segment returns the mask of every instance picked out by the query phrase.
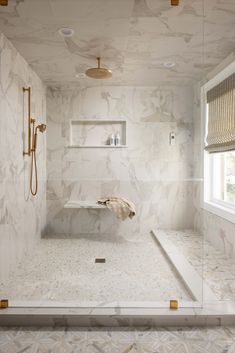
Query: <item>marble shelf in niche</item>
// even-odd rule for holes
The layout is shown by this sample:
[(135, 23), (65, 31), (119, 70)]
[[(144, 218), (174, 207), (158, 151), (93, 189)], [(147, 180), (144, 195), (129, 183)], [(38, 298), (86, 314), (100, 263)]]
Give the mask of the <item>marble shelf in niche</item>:
[[(78, 119), (76, 120), (70, 120), (70, 144), (66, 147), (73, 148), (127, 148), (126, 139), (126, 120), (118, 119), (106, 120), (108, 119)], [(114, 137), (118, 133), (120, 137), (120, 144), (114, 145), (110, 145), (110, 137), (113, 133)]]

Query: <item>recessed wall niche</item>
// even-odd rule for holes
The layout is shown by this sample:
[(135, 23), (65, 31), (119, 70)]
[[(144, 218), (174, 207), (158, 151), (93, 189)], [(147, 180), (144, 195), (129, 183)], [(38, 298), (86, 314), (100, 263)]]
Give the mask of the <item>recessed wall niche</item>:
[[(104, 119), (100, 120), (90, 119), (86, 119), (82, 120), (80, 119), (78, 120), (70, 120), (70, 143), (69, 147), (76, 148), (123, 148), (127, 147), (126, 142), (126, 120), (108, 120)], [(111, 142), (113, 136), (114, 140), (117, 135), (119, 136), (119, 143), (115, 144)]]

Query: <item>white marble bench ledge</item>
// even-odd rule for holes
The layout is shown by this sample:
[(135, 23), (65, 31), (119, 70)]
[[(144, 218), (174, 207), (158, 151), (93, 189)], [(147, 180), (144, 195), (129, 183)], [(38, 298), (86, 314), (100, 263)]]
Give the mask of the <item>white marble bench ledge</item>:
[(75, 208), (82, 209), (106, 209), (106, 206), (101, 204), (98, 204), (97, 201), (85, 201), (80, 200), (76, 201), (69, 201), (64, 204), (64, 208), (68, 208), (75, 209)]

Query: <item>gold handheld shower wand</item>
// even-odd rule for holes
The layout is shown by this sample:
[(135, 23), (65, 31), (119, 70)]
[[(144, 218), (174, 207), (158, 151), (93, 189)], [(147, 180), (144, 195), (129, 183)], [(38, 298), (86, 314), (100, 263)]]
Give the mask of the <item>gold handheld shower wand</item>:
[[(36, 155), (37, 143), (37, 130), (39, 130), (42, 134), (46, 129), (46, 125), (44, 124), (37, 125), (36, 128), (34, 128), (35, 120), (33, 122), (33, 136), (32, 140), (31, 157), (30, 179), (30, 190), (32, 195), (34, 196), (37, 194), (38, 188), (38, 182), (37, 163)], [(35, 188), (33, 188), (33, 172), (35, 175)]]
[[(37, 165), (36, 155), (37, 143), (37, 133), (38, 129), (42, 134), (46, 129), (46, 125), (44, 124), (38, 124), (35, 129), (35, 124), (36, 120), (32, 118), (31, 117), (31, 89), (30, 87), (26, 88), (23, 87), (23, 92), (28, 92), (28, 150), (23, 152), (23, 155), (26, 155), (31, 156), (30, 178), (30, 188), (31, 194), (35, 196), (37, 194), (38, 186)], [(35, 186), (33, 189), (33, 172), (35, 175)], [(32, 124), (32, 129), (31, 127)], [(32, 138), (31, 136), (32, 133)]]

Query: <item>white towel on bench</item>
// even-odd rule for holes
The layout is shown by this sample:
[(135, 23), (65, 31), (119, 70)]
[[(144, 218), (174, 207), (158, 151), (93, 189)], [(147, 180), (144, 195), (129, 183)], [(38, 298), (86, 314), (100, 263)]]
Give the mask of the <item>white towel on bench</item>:
[(111, 197), (107, 197), (99, 199), (97, 203), (104, 205), (113, 212), (118, 219), (124, 220), (129, 217), (129, 218), (133, 218), (134, 217), (136, 213), (134, 204), (124, 198), (112, 196)]

